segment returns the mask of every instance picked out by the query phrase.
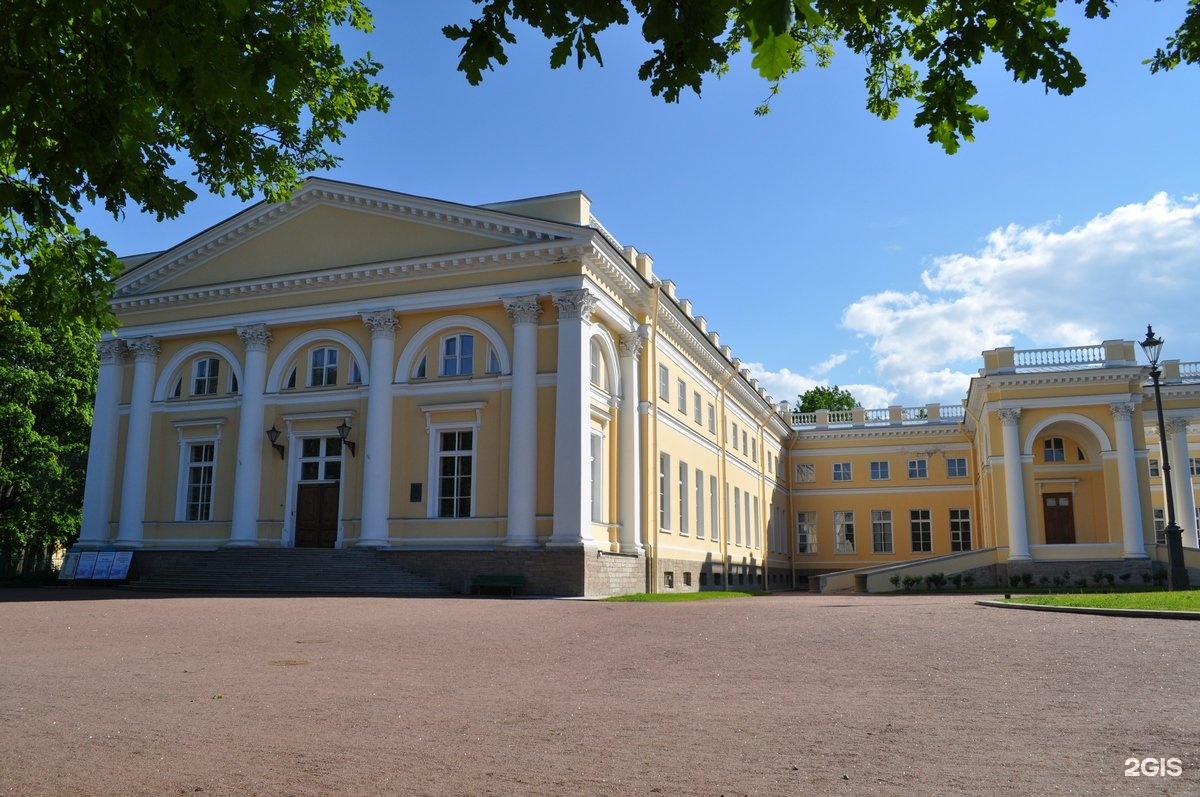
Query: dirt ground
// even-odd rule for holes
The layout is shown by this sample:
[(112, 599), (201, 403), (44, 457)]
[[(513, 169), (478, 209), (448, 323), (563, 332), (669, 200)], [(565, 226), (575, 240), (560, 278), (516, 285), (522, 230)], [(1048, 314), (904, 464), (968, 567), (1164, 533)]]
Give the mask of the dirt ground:
[[(175, 596), (51, 588), (0, 592), (0, 795), (830, 795), (1200, 794), (1200, 623), (1013, 611), (975, 606), (971, 597), (798, 595), (675, 604), (632, 604), (555, 600)], [(1178, 758), (1180, 775), (1126, 775), (1146, 758)]]

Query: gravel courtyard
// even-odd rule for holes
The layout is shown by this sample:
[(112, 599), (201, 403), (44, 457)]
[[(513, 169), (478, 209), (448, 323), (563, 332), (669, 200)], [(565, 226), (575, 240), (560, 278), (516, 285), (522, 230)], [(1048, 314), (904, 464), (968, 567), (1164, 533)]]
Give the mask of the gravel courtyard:
[[(190, 596), (49, 588), (0, 592), (0, 795), (721, 795), (884, 795), (1199, 794), (1200, 782), (1200, 623), (1014, 611), (979, 607), (963, 596), (794, 595), (676, 604), (632, 604), (555, 600)], [(1127, 775), (1128, 759), (1180, 759), (1180, 775)]]

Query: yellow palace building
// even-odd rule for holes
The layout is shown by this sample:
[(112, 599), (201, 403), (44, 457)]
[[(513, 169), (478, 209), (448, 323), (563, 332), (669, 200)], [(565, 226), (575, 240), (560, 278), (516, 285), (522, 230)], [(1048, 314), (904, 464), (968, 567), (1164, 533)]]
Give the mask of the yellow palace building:
[[(969, 573), (980, 584), (999, 583), (1016, 573), (1148, 572), (1166, 555), (1154, 536), (1163, 501), (1152, 402), (1133, 342), (1117, 340), (1075, 349), (988, 351), (962, 405), (803, 414), (773, 400), (644, 253), (620, 244), (594, 217), (581, 191), (472, 207), (314, 177), (283, 204), (260, 203), (162, 253), (127, 258), (112, 304), (122, 328), (100, 344), (100, 368), (79, 550), (133, 550), (136, 572), (169, 580), (189, 556), (217, 575), (231, 562), (284, 563), (301, 548), (358, 552), (340, 577), (347, 588), (412, 573), (434, 587), (456, 592), (493, 575), (516, 577), (530, 594), (594, 596), (632, 592), (736, 588), (893, 589), (896, 574)], [(1188, 425), (1200, 406), (1200, 373), (1189, 363), (1167, 362), (1163, 387), (1176, 502), (1190, 567), (1199, 568), (1193, 476), (1200, 463), (1189, 447)]]

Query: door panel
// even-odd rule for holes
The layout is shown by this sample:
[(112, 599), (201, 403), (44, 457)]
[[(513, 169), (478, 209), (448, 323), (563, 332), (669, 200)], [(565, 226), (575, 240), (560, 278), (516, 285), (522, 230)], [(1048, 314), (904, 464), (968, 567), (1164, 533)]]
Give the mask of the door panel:
[(297, 487), (295, 547), (315, 547), (332, 548), (336, 546), (338, 513), (339, 485), (335, 484), (302, 484)]
[(1043, 495), (1043, 502), (1046, 538), (1046, 544), (1074, 544), (1076, 540), (1073, 513), (1072, 495), (1068, 493), (1048, 493)]

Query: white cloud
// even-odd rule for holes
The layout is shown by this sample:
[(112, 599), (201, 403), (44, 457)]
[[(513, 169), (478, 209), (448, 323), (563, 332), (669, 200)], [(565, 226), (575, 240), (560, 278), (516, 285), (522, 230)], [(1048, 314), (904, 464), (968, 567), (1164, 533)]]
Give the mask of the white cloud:
[(1149, 321), (1173, 348), (1165, 357), (1200, 360), (1200, 330), (1193, 329), (1194, 303), (1200, 292), (1200, 199), (1191, 196), (1180, 202), (1160, 193), (1144, 203), (1123, 206), (1066, 231), (1057, 233), (1050, 224), (1033, 227), (1011, 225), (991, 232), (979, 253), (941, 256), (921, 275), (922, 289), (909, 292), (888, 291), (865, 296), (844, 311), (843, 325), (868, 341), (877, 376), (891, 389), (915, 402), (959, 400), (965, 393), (969, 377), (978, 370), (981, 351), (1004, 346), (1056, 347), (1089, 344), (1115, 338), (1136, 339)]
[(819, 376), (829, 372), (846, 361), (851, 356), (847, 353), (840, 353), (831, 355), (824, 361), (818, 365), (813, 369), (813, 373)]
[[(795, 373), (785, 368), (777, 372), (768, 371), (762, 363), (743, 364), (773, 398), (776, 402), (785, 401), (795, 404), (798, 396), (816, 386), (831, 386), (827, 380), (815, 379)], [(850, 392), (865, 408), (880, 408), (888, 406), (896, 395), (895, 391), (877, 385), (859, 384), (857, 385), (837, 385)], [(835, 355), (831, 360), (842, 355)]]

